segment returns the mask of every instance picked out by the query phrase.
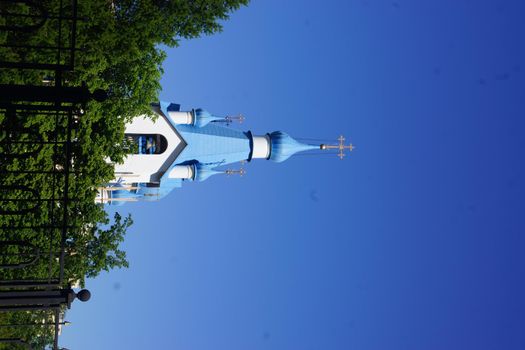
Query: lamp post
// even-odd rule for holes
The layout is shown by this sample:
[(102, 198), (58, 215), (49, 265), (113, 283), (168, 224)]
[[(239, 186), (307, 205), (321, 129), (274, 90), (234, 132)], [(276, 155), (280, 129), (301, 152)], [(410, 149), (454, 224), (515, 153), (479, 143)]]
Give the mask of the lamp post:
[[(55, 321), (59, 319), (58, 313), (65, 306), (69, 309), (72, 303), (76, 298), (84, 302), (89, 300), (91, 296), (90, 291), (83, 289), (77, 293), (70, 287), (65, 288), (55, 288), (35, 290), (14, 290), (0, 291), (0, 312), (17, 311), (55, 310)], [(53, 345), (53, 349), (58, 349), (58, 334), (60, 325), (68, 325), (69, 321), (62, 321), (62, 322), (26, 324), (14, 325), (2, 325), (2, 327), (17, 326), (26, 326), (53, 325), (55, 330), (55, 336)], [(27, 349), (32, 349), (31, 345), (26, 341), (18, 338), (0, 338), (0, 343), (7, 344), (16, 344), (24, 347)]]
[(76, 294), (70, 286), (69, 288), (45, 290), (20, 290), (0, 291), (0, 312), (4, 311), (22, 311), (45, 310), (59, 309), (63, 306), (65, 306), (69, 309), (71, 307), (71, 303), (76, 299), (84, 302), (89, 300), (92, 294), (87, 290), (83, 289)]

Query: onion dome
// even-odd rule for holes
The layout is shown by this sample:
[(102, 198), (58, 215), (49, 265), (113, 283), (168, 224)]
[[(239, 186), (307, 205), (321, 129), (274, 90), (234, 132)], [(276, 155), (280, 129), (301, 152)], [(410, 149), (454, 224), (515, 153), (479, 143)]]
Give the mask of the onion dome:
[(298, 152), (309, 150), (319, 149), (319, 146), (300, 143), (287, 134), (283, 132), (279, 131), (275, 131), (269, 134), (271, 145), (271, 149), (269, 159), (270, 159), (276, 162), (282, 162), (286, 160), (293, 155)]
[(221, 117), (218, 117), (213, 115), (207, 111), (201, 108), (193, 110), (193, 117), (194, 115), (193, 125), (198, 127), (202, 127), (213, 121), (219, 120), (223, 120), (225, 118)]
[(199, 163), (198, 163), (194, 165), (194, 178), (193, 176), (194, 181), (204, 181), (213, 175), (223, 173), (220, 171), (213, 170), (213, 166)]

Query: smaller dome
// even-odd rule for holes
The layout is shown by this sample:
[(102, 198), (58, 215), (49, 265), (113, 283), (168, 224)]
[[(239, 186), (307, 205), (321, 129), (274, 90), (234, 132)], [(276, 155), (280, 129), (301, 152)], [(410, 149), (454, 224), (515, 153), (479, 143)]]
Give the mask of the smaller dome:
[(299, 152), (308, 150), (319, 149), (319, 146), (304, 144), (297, 141), (287, 134), (281, 131), (275, 131), (269, 134), (271, 142), (271, 149), (269, 159), (270, 159), (276, 162), (283, 162), (296, 153)]
[(222, 172), (214, 170), (212, 166), (199, 163), (198, 163), (194, 165), (194, 181), (200, 181), (200, 182), (204, 181), (213, 175), (222, 173)]
[(193, 117), (194, 115), (193, 125), (198, 127), (202, 127), (213, 121), (220, 120), (224, 119), (225, 118), (215, 116), (210, 113), (207, 111), (201, 108), (193, 110)]

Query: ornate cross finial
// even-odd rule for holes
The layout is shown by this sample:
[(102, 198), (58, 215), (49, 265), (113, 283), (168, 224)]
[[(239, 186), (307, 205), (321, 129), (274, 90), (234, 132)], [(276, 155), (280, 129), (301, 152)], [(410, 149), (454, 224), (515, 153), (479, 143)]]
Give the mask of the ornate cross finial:
[(235, 121), (236, 121), (240, 124), (242, 124), (245, 119), (245, 117), (241, 114), (237, 116), (227, 116), (224, 118), (226, 123), (228, 126)]
[(345, 147), (344, 143), (346, 139), (341, 135), (338, 139), (339, 143), (338, 145), (331, 145), (321, 144), (320, 149), (324, 150), (331, 149), (335, 149), (339, 150), (338, 156), (339, 156), (341, 160), (347, 155), (344, 152), (345, 149), (347, 149), (351, 152), (355, 149), (354, 145), (351, 143)]
[(225, 170), (224, 173), (228, 175), (228, 176), (236, 174), (240, 174), (238, 175), (241, 176), (241, 177), (246, 174), (246, 172), (242, 167), (238, 170), (230, 169)]

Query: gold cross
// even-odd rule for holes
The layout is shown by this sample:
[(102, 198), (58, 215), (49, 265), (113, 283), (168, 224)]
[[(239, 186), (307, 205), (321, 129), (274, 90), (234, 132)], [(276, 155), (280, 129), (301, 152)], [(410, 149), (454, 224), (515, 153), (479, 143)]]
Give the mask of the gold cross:
[(351, 143), (345, 147), (344, 143), (345, 139), (342, 135), (338, 138), (339, 144), (337, 145), (328, 145), (322, 144), (320, 148), (324, 150), (329, 149), (335, 149), (339, 150), (338, 156), (339, 156), (341, 160), (347, 155), (344, 152), (345, 149), (347, 149), (351, 152), (355, 149), (354, 145)]
[(238, 170), (228, 169), (223, 172), (229, 176), (235, 174), (239, 174), (241, 177), (246, 174), (246, 172), (242, 167)]

